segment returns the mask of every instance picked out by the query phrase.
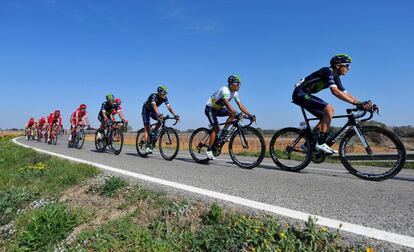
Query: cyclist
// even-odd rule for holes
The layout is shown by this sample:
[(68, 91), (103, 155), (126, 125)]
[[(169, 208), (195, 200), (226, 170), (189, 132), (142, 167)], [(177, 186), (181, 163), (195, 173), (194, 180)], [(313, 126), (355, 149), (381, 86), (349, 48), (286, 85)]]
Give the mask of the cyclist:
[[(115, 97), (114, 102), (116, 105), (116, 106), (112, 112), (111, 114), (111, 118), (114, 122), (115, 120), (115, 115), (117, 114), (121, 117), (119, 118), (123, 118), (125, 116), (123, 116), (121, 104), (122, 102), (120, 98), (116, 98)], [(121, 116), (122, 114), (122, 117)]]
[(228, 128), (231, 122), (239, 115), (230, 103), (233, 98), (241, 111), (247, 115), (251, 120), (256, 121), (255, 116), (250, 113), (245, 106), (241, 103), (238, 92), (240, 88), (241, 84), (241, 78), (237, 75), (230, 75), (228, 78), (228, 85), (221, 88), (212, 95), (208, 100), (205, 109), (205, 113), (209, 121), (212, 128), (210, 135), (209, 145), (206, 151), (206, 154), (209, 159), (214, 160), (215, 158), (212, 151), (212, 147), (216, 138), (216, 136), (219, 131), (219, 125), (217, 117), (224, 117), (228, 116), (225, 126), (222, 131), (222, 135), (226, 134)]
[[(337, 151), (329, 147), (326, 143), (327, 135), (334, 112), (334, 109), (332, 105), (313, 95), (324, 89), (330, 88), (333, 95), (344, 101), (368, 110), (371, 106), (370, 102), (366, 101), (362, 102), (345, 90), (341, 82), (340, 76), (347, 74), (350, 68), (350, 64), (352, 61), (351, 57), (345, 54), (336, 54), (330, 61), (330, 67), (324, 67), (302, 79), (296, 84), (292, 97), (293, 103), (297, 104), (305, 109), (315, 116), (319, 118), (320, 120), (313, 130), (317, 140), (316, 142), (315, 149), (330, 154), (337, 153)], [(306, 150), (306, 145), (301, 147)]]
[(150, 95), (147, 100), (143, 105), (142, 111), (142, 115), (145, 132), (144, 133), (144, 139), (147, 143), (145, 151), (147, 154), (152, 153), (152, 146), (150, 143), (150, 138), (148, 137), (150, 133), (150, 118), (158, 121), (153, 134), (156, 135), (157, 131), (161, 125), (160, 121), (162, 120), (163, 116), (159, 111), (158, 107), (163, 103), (165, 103), (168, 109), (178, 121), (180, 118), (175, 112), (168, 100), (167, 96), (168, 92), (168, 88), (164, 85), (162, 85), (157, 88), (157, 92)]
[(50, 114), (47, 118), (48, 124), (49, 126), (48, 143), (51, 143), (51, 141), (50, 137), (53, 129), (57, 122), (60, 130), (62, 127), (62, 118), (60, 112), (60, 110), (55, 110), (54, 112)]
[[(101, 123), (100, 128), (100, 130), (104, 129), (105, 126), (108, 121), (112, 121), (112, 115), (113, 111), (117, 110), (118, 106), (115, 102), (115, 98), (113, 94), (107, 94), (106, 96), (106, 100), (102, 105), (98, 115), (98, 119)], [(122, 111), (117, 112), (121, 119), (124, 123), (127, 123), (127, 121), (124, 117), (122, 113)], [(101, 139), (102, 138), (102, 134), (98, 131), (97, 139)]]
[(25, 131), (26, 135), (26, 139), (28, 138), (27, 136), (29, 131), (32, 130), (33, 127), (35, 127), (36, 122), (34, 118), (35, 117), (30, 117), (27, 123), (26, 122)]
[(85, 104), (81, 104), (71, 115), (70, 122), (71, 126), (70, 131), (71, 129), (71, 133), (69, 136), (69, 143), (72, 139), (72, 134), (77, 130), (75, 129), (79, 126), (85, 125), (84, 124), (85, 121), (89, 129), (90, 127), (90, 122), (89, 124), (88, 114), (86, 110), (87, 106)]

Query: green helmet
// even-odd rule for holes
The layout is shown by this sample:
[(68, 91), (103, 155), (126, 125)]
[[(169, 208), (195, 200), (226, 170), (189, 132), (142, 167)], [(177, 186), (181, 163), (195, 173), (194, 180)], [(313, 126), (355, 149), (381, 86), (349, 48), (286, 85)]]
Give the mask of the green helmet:
[(240, 76), (233, 74), (234, 75), (230, 75), (228, 78), (228, 83), (230, 84), (237, 83), (241, 83), (241, 79)]
[(338, 54), (334, 56), (330, 61), (331, 66), (338, 64), (350, 64), (352, 62), (352, 58), (349, 55), (345, 54)]
[(168, 89), (167, 86), (163, 85), (159, 86), (157, 89), (157, 93), (162, 94), (166, 94), (168, 93)]
[(109, 103), (109, 101), (113, 101), (114, 99), (114, 95), (112, 94), (108, 94), (106, 95), (106, 99)]

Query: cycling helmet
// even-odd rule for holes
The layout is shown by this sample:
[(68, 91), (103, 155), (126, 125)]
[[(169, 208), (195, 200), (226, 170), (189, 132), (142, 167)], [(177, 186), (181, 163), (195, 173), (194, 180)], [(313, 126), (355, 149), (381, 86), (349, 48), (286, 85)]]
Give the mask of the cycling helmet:
[(79, 107), (79, 109), (86, 109), (87, 108), (86, 104), (81, 104)]
[(237, 83), (241, 83), (241, 79), (240, 76), (236, 75), (232, 74), (234, 75), (230, 75), (228, 78), (228, 83), (230, 84)]
[(54, 114), (60, 114), (60, 110), (56, 110), (55, 109)]
[(338, 64), (350, 64), (352, 62), (352, 58), (349, 55), (345, 54), (338, 54), (334, 56), (330, 61), (331, 66)]
[(33, 121), (34, 119), (34, 117), (30, 117), (30, 119), (28, 120)]
[(38, 120), (40, 121), (44, 121), (45, 119), (46, 118), (42, 117)]
[(160, 85), (157, 89), (157, 93), (160, 94), (166, 94), (168, 93), (168, 89), (167, 86), (163, 85), (161, 87)]
[(108, 94), (106, 95), (106, 99), (109, 103), (109, 101), (113, 101), (114, 99), (114, 95), (112, 94)]
[(115, 101), (116, 104), (121, 105), (121, 99), (120, 98), (116, 98)]

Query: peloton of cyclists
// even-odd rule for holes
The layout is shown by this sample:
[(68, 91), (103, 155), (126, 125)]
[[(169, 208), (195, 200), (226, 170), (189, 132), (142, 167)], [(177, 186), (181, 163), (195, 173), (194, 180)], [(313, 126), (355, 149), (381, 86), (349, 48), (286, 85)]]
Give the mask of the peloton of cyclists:
[[(332, 105), (313, 95), (324, 89), (330, 88), (333, 95), (342, 100), (351, 104), (359, 106), (365, 109), (369, 109), (371, 106), (370, 102), (366, 101), (362, 102), (348, 92), (344, 87), (341, 82), (340, 76), (347, 74), (350, 69), (350, 65), (352, 61), (351, 57), (345, 54), (336, 54), (330, 61), (330, 67), (324, 67), (302, 79), (296, 84), (292, 97), (293, 103), (294, 103), (302, 107), (321, 120), (319, 122), (315, 127), (313, 131), (317, 139), (315, 149), (330, 154), (337, 153), (337, 151), (329, 147), (326, 143), (328, 130), (329, 130), (331, 121), (334, 114), (334, 109)], [(302, 148), (306, 148), (306, 146), (302, 146)]]
[(241, 86), (241, 78), (237, 75), (230, 75), (228, 78), (228, 85), (221, 88), (212, 95), (208, 100), (205, 109), (205, 113), (212, 127), (212, 130), (210, 134), (209, 145), (206, 151), (206, 154), (209, 159), (214, 160), (215, 158), (212, 151), (212, 147), (220, 128), (218, 122), (217, 117), (228, 117), (225, 126), (222, 131), (222, 134), (226, 134), (227, 130), (231, 123), (238, 115), (237, 111), (234, 108), (230, 103), (233, 98), (241, 111), (249, 117), (252, 121), (256, 121), (255, 116), (250, 113), (240, 100), (238, 92)]
[(62, 118), (60, 112), (60, 110), (55, 110), (54, 112), (50, 114), (47, 118), (48, 126), (48, 141), (47, 141), (50, 145), (51, 141), (50, 137), (53, 129), (57, 122), (58, 124), (59, 129), (62, 129)]
[(70, 130), (71, 134), (69, 136), (69, 143), (72, 139), (72, 135), (76, 130), (78, 126), (80, 126), (84, 125), (85, 122), (89, 129), (90, 127), (90, 122), (89, 124), (88, 114), (86, 110), (87, 106), (85, 104), (81, 104), (71, 115), (70, 120), (71, 127)]
[(168, 100), (167, 96), (168, 92), (168, 88), (164, 85), (162, 85), (157, 88), (157, 93), (152, 93), (144, 103), (142, 109), (142, 117), (145, 131), (144, 134), (144, 139), (147, 143), (145, 151), (148, 154), (152, 153), (152, 146), (150, 143), (150, 117), (154, 120), (159, 121), (155, 128), (154, 134), (155, 136), (157, 131), (161, 125), (161, 121), (163, 116), (159, 111), (159, 106), (163, 103), (165, 103), (168, 109), (178, 121), (180, 118), (175, 112)]

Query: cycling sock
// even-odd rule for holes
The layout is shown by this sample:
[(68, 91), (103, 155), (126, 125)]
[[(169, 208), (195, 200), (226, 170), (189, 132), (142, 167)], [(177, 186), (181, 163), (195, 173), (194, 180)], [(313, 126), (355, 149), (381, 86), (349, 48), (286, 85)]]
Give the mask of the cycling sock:
[(208, 146), (207, 151), (212, 151), (212, 150), (211, 146)]
[(328, 133), (323, 132), (319, 132), (318, 141), (318, 143), (319, 145), (324, 143), (326, 142), (327, 134)]

